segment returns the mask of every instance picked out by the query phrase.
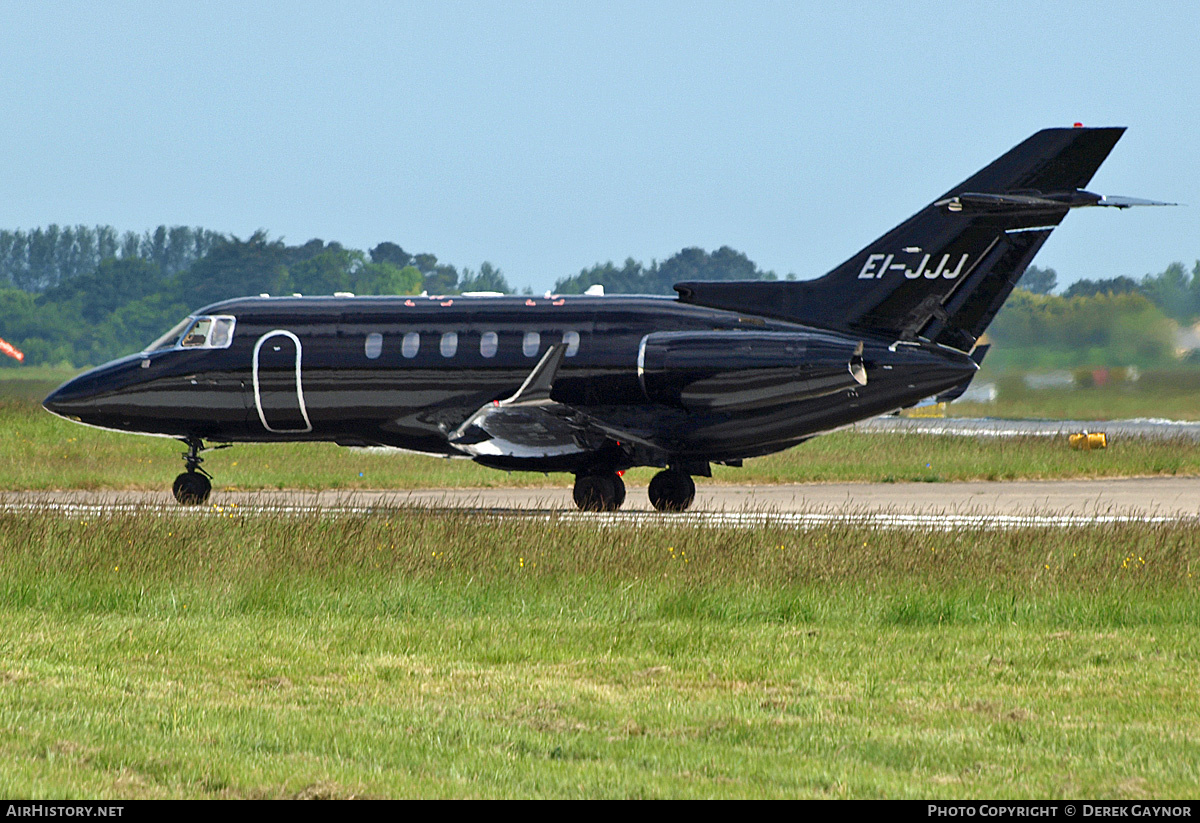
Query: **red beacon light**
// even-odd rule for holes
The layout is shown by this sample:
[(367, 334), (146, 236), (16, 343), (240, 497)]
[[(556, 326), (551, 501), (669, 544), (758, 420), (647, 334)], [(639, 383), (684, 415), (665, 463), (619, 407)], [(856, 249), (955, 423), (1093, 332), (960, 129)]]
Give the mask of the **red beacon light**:
[(1082, 128), (1083, 124), (1080, 122), (1075, 122), (1073, 125), (1074, 128)]

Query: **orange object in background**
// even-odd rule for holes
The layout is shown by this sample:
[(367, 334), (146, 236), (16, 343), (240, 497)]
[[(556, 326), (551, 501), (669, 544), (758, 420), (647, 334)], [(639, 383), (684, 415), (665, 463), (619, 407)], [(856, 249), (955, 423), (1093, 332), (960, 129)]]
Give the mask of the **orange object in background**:
[(19, 361), (23, 361), (25, 356), (22, 352), (3, 339), (0, 339), (0, 351), (10, 356)]
[(1069, 435), (1069, 443), (1072, 448), (1080, 450), (1084, 450), (1103, 449), (1107, 447), (1107, 438), (1105, 432), (1095, 433), (1082, 432)]

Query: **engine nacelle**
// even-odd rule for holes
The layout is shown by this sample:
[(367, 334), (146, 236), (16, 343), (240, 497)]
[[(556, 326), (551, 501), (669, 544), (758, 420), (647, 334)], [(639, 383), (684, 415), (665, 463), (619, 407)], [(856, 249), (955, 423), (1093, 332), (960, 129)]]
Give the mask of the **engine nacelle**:
[(861, 357), (862, 343), (828, 334), (730, 330), (651, 333), (642, 340), (638, 358), (638, 375), (645, 397), (655, 402), (698, 410), (731, 411), (765, 408), (828, 395), (866, 384), (867, 376)]

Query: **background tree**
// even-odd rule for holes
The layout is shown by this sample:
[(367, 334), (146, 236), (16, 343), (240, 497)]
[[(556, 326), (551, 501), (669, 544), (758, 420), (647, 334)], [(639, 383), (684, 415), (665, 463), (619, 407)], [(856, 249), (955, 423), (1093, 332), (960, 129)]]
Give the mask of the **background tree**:
[(1140, 286), (1136, 280), (1125, 276), (1119, 276), (1115, 278), (1096, 280), (1081, 279), (1070, 285), (1064, 292), (1063, 296), (1067, 298), (1090, 296), (1101, 294), (1119, 294), (1140, 293)]
[(1141, 282), (1141, 292), (1171, 318), (1182, 321), (1194, 316), (1198, 307), (1195, 302), (1191, 281), (1191, 276), (1182, 263), (1176, 262), (1169, 265), (1164, 271), (1157, 275), (1146, 275)]
[[(499, 268), (487, 261), (477, 271), (456, 269), (430, 253), (411, 255), (393, 241), (380, 242), (368, 253), (318, 239), (291, 246), (260, 231), (245, 240), (196, 227), (162, 226), (143, 232), (119, 232), (111, 226), (49, 226), (25, 230), (0, 230), (0, 334), (27, 353), (26, 364), (92, 365), (141, 348), (188, 312), (225, 298), (257, 294), (329, 294), (338, 290), (366, 294), (452, 294), (463, 290), (516, 292)], [(988, 332), (998, 344), (988, 363), (993, 367), (1037, 368), (1082, 365), (1159, 365), (1173, 361), (1174, 319), (1191, 323), (1200, 312), (1200, 260), (1190, 272), (1178, 263), (1140, 279), (1078, 280), (1060, 297), (1017, 289)], [(603, 263), (558, 281), (555, 291), (575, 294), (598, 282), (610, 293), (671, 293), (674, 283), (687, 280), (774, 279), (774, 273), (760, 270), (746, 255), (726, 246), (711, 252), (689, 246), (662, 262)], [(1058, 280), (1053, 270), (1030, 267), (1021, 284), (1049, 292)], [(17, 362), (2, 358), (0, 368), (20, 368)]]
[(1051, 295), (1038, 295), (1019, 289), (1013, 292), (988, 329), (994, 347), (987, 357), (990, 368), (1030, 370), (1049, 368), (1106, 367), (1136, 365), (1144, 367), (1162, 366), (1174, 362), (1175, 323), (1147, 298), (1139, 293), (1114, 294), (1109, 292), (1068, 298)]
[(370, 255), (372, 263), (388, 263), (401, 270), (412, 262), (413, 256), (404, 251), (399, 245), (385, 240), (370, 250)]
[(348, 250), (332, 242), (324, 251), (307, 259), (294, 262), (287, 269), (289, 275), (286, 288), (296, 292), (313, 295), (330, 294), (341, 291), (353, 291), (357, 272), (365, 264), (365, 256), (362, 252)]
[(458, 289), (463, 292), (476, 291), (488, 291), (499, 292), (507, 294), (513, 291), (511, 287), (501, 271), (490, 263), (485, 261), (481, 264), (480, 269), (477, 273), (465, 268), (458, 283)]
[(1018, 282), (1019, 287), (1036, 294), (1051, 294), (1057, 286), (1057, 274), (1053, 268), (1041, 268), (1031, 265), (1026, 270)]
[(379, 263), (374, 262), (365, 264), (357, 271), (354, 290), (358, 294), (398, 295), (418, 294), (422, 290), (424, 278), (414, 266), (406, 266), (401, 268), (386, 262)]
[(287, 268), (285, 264), (286, 248), (281, 240), (270, 241), (265, 231), (260, 230), (244, 241), (234, 237), (218, 240), (206, 256), (191, 266), (178, 280), (178, 292), (192, 308), (209, 303), (242, 295), (263, 293), (284, 294), (291, 292)]
[(710, 253), (695, 247), (685, 248), (660, 264), (654, 261), (648, 268), (630, 258), (619, 268), (612, 263), (600, 264), (581, 271), (577, 276), (558, 280), (553, 291), (566, 294), (581, 293), (594, 284), (604, 285), (606, 293), (674, 294), (673, 284), (690, 280), (773, 280), (778, 278), (773, 272), (760, 270), (746, 255), (727, 246)]
[(81, 316), (90, 323), (102, 322), (110, 314), (126, 304), (162, 290), (164, 285), (162, 270), (156, 263), (139, 258), (107, 258), (91, 273), (73, 278), (46, 292), (43, 301), (61, 303), (77, 302)]

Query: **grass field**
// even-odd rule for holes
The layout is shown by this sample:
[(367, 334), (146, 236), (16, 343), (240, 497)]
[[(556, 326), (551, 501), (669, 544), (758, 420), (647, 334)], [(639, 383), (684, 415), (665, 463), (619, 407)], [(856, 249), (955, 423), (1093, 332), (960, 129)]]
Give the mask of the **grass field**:
[(1197, 595), (1200, 537), (1190, 525), (1116, 525), (1064, 530), (958, 531), (693, 527), (648, 520), (635, 529), (397, 511), (361, 517), (311, 518), (126, 514), (87, 520), (32, 514), (0, 514), (0, 795), (11, 797), (1071, 797), (1194, 797), (1200, 782), (1200, 599)]
[(1182, 366), (1178, 368), (1148, 371), (1135, 383), (1116, 382), (1103, 386), (1034, 390), (1026, 387), (1020, 374), (989, 375), (981, 371), (977, 382), (995, 382), (998, 390), (997, 401), (989, 404), (971, 403), (954, 403), (949, 406), (949, 413), (955, 416), (975, 417), (986, 416), (1014, 419), (1054, 419), (1105, 420), (1139, 418), (1162, 418), (1180, 420), (1200, 420), (1200, 368)]
[[(1082, 452), (1069, 449), (1064, 438), (976, 438), (839, 432), (825, 435), (780, 454), (746, 461), (744, 468), (714, 467), (714, 477), (701, 483), (786, 483), (836, 481), (933, 482), (957, 480), (1033, 479), (1200, 474), (1200, 442), (1113, 438), (1105, 451)], [(29, 401), (0, 402), (0, 489), (166, 489), (183, 467), (180, 445), (168, 439), (119, 434), (77, 425), (48, 414)], [(518, 486), (523, 487), (558, 487), (570, 485), (571, 476), (500, 472), (463, 461), (394, 452), (382, 453), (346, 449), (330, 444), (241, 445), (206, 455), (205, 467), (215, 475), (217, 489), (361, 489)], [(635, 487), (647, 484), (655, 469), (638, 469), (627, 474), (626, 481)]]
[[(648, 517), (635, 527), (401, 510), (340, 517), (242, 516), (233, 508), (81, 518), (0, 512), (0, 795), (10, 797), (650, 797), (1189, 798), (1200, 785), (1200, 591), (1200, 535), (1192, 524), (1113, 524), (1086, 528), (940, 531), (765, 526), (743, 529), (683, 525)], [(841, 432), (716, 475), (711, 482), (902, 481), (1200, 473), (1200, 445), (1118, 439), (1104, 452), (1074, 452), (1054, 438), (971, 439)], [(74, 426), (37, 408), (53, 376), (0, 381), (0, 488), (165, 488), (181, 467), (179, 444)], [(219, 488), (380, 488), (565, 484), (570, 477), (499, 473), (464, 462), (315, 445), (241, 446), (208, 456)], [(626, 480), (645, 484), (652, 472), (639, 469)]]

